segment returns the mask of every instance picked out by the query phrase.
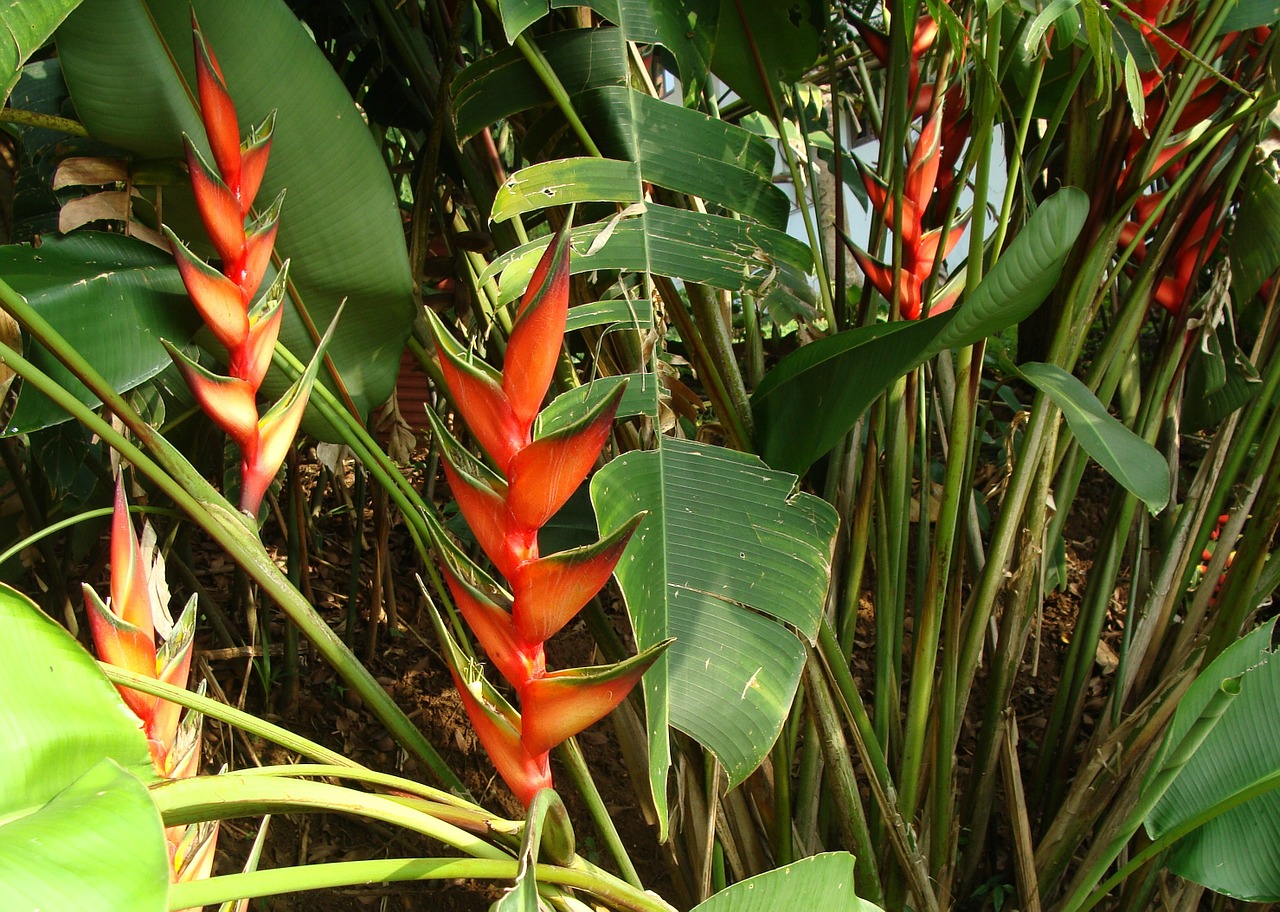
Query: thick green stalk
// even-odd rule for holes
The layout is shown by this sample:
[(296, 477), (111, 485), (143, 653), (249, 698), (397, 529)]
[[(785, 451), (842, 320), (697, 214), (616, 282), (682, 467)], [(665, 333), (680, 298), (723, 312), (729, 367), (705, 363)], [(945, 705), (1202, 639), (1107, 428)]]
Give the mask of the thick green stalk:
[[(856, 858), (855, 879), (858, 894), (879, 905), (884, 903), (884, 894), (876, 864), (877, 857), (867, 826), (866, 817), (853, 773), (852, 762), (833, 700), (815, 661), (806, 662), (805, 691), (810, 712), (816, 723), (826, 763), (827, 781), (839, 812), (839, 824), (847, 842), (852, 844)], [(926, 902), (926, 897), (920, 897), (920, 902)]]
[(559, 758), (565, 765), (571, 779), (587, 806), (591, 817), (626, 882), (637, 889), (643, 889), (643, 884), (600, 793), (596, 786), (588, 764), (575, 738), (571, 738), (559, 746), (557, 753)]

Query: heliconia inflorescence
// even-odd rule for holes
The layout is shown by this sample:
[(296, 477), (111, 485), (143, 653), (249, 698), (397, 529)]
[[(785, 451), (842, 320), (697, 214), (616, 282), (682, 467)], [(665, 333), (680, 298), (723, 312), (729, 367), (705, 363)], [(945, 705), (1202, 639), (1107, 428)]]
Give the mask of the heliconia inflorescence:
[[(910, 155), (904, 177), (901, 214), (896, 211), (895, 200), (885, 183), (859, 164), (860, 176), (869, 199), (886, 226), (901, 233), (901, 268), (896, 270), (844, 238), (867, 281), (887, 300), (893, 301), (896, 290), (901, 317), (912, 321), (925, 313), (938, 314), (952, 307), (959, 292), (924, 302), (924, 290), (940, 259), (948, 257), (964, 233), (961, 225), (952, 225), (943, 246), (943, 224), (955, 180), (954, 169), (969, 134), (969, 124), (956, 88), (940, 94), (934, 83), (922, 82), (921, 59), (932, 47), (938, 34), (937, 22), (927, 14), (918, 21), (912, 38), (908, 86), (909, 97), (913, 99), (912, 119), (925, 118)], [(889, 37), (860, 20), (857, 28), (873, 55), (884, 65), (889, 65)], [(942, 207), (934, 205), (935, 194), (941, 197)]]
[(470, 455), (432, 414), (451, 491), (482, 549), (509, 584), (509, 592), (467, 562), (450, 542), (439, 542), (446, 582), (460, 611), (488, 658), (514, 689), (521, 705), (518, 713), (484, 677), (441, 626), (440, 631), (463, 705), (494, 765), (519, 799), (527, 805), (540, 788), (551, 786), (549, 750), (611, 712), (657, 657), (666, 643), (610, 667), (547, 671), (544, 645), (605, 585), (643, 514), (594, 545), (545, 556), (539, 553), (538, 532), (587, 476), (606, 444), (621, 397), (621, 387), (569, 426), (534, 439), (534, 426), (553, 376), (565, 333), (569, 293), (569, 237), (567, 224), (552, 241), (537, 266), (516, 314), (501, 373), (480, 361), (471, 359), (434, 314), (428, 311), (442, 375), (459, 414), (497, 471)]
[[(131, 523), (122, 479), (117, 479), (110, 544), (111, 564), (110, 598), (105, 603), (87, 583), (82, 586), (89, 626), (96, 652), (103, 662), (183, 689), (188, 684), (196, 615), (194, 594), (157, 650), (155, 618), (168, 616), (166, 608), (159, 604), (151, 581), (152, 569), (145, 565), (143, 553)], [(190, 710), (183, 716), (178, 704), (125, 687), (117, 688), (147, 737), (155, 772), (168, 780), (195, 776), (199, 767), (201, 715)], [(166, 832), (171, 864), (170, 877), (176, 883), (208, 877), (213, 863), (217, 832), (216, 821), (169, 827)]]
[(198, 211), (222, 266), (220, 272), (193, 254), (171, 230), (164, 228), (187, 292), (210, 331), (227, 352), (227, 375), (215, 374), (198, 364), (173, 345), (164, 343), (204, 412), (236, 442), (241, 454), (240, 509), (256, 517), (263, 497), (282, 464), (300, 423), (322, 351), (317, 350), (311, 367), (265, 415), (259, 415), (256, 396), (270, 365), (282, 319), (289, 263), (285, 261), (267, 290), (258, 294), (272, 254), (284, 191), (263, 212), (254, 216), (253, 204), (265, 172), (275, 121), (274, 111), (241, 142), (235, 109), (220, 68), (193, 16), (193, 30), (200, 113), (214, 162), (211, 167), (189, 137), (184, 136), (187, 160)]

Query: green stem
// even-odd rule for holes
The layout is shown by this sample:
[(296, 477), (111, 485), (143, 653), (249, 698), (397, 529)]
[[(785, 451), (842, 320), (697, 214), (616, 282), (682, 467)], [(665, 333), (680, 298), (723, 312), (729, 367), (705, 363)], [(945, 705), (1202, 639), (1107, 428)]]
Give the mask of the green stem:
[(58, 116), (31, 111), (11, 108), (2, 108), (0, 112), (0, 122), (7, 122), (29, 127), (48, 129), (79, 137), (88, 137), (90, 134), (83, 124), (71, 119)]
[(575, 738), (571, 738), (560, 746), (557, 752), (579, 793), (587, 805), (590, 815), (626, 882), (638, 889), (644, 889), (639, 874), (628, 854), (626, 848), (591, 774), (589, 766)]
[[(467, 879), (510, 881), (517, 877), (519, 862), (513, 859), (399, 858), (314, 864), (220, 876), (171, 886), (169, 908), (175, 910), (210, 905), (240, 898), (268, 896), (291, 892), (378, 883)], [(638, 891), (603, 874), (586, 868), (569, 868), (539, 863), (534, 871), (538, 882), (577, 889), (591, 894), (617, 908), (637, 912), (676, 912), (673, 907), (651, 893)]]

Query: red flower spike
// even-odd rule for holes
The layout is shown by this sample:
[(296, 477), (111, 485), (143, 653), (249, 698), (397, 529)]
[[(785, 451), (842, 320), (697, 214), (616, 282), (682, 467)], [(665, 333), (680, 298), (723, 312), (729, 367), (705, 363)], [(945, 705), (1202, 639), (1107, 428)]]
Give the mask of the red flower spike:
[(233, 282), (237, 280), (235, 273), (244, 259), (244, 225), (238, 202), (229, 188), (208, 166), (189, 138), (184, 135), (190, 176), (199, 213), (212, 243)]
[(539, 790), (552, 787), (548, 752), (530, 752), (523, 743), (518, 725), (519, 717), (514, 721), (487, 701), (481, 701), (464, 683), (455, 672), (453, 678), (465, 710), (486, 752), (503, 779), (522, 803), (527, 806)]
[(264, 176), (274, 129), (276, 115), (273, 110), (250, 134), (241, 148), (241, 168), (239, 194), (242, 214), (248, 216)]
[(540, 558), (523, 566), (515, 585), (515, 631), (521, 640), (541, 643), (560, 631), (608, 581), (631, 536), (644, 517), (643, 513), (634, 517), (608, 537), (594, 544)]
[(526, 431), (530, 428), (550, 385), (561, 350), (568, 312), (570, 220), (566, 220), (540, 259), (521, 302), (507, 348), (506, 363), (509, 367), (503, 373), (502, 385), (518, 426)]
[(257, 423), (257, 436), (253, 447), (243, 447), (241, 500), (240, 509), (252, 516), (256, 516), (263, 497), (279, 470), (297, 433), (326, 348), (332, 338), (344, 307), (340, 305), (304, 372)]
[[(936, 185), (940, 160), (940, 130), (942, 118), (941, 106), (925, 124), (913, 151), (905, 177), (904, 198), (914, 204), (917, 213), (922, 213), (928, 206)], [(904, 224), (906, 220), (904, 212)]]
[(545, 671), (545, 660), (541, 647), (524, 648), (517, 640), (511, 613), (494, 602), (481, 591), (456, 575), (446, 566), (442, 566), (443, 574), (456, 603), (472, 632), (503, 678), (514, 684), (529, 679), (533, 674)]
[(213, 53), (206, 43), (193, 13), (192, 24), (198, 90), (202, 120), (214, 159), (225, 182), (234, 192), (240, 185), (241, 162), (239, 129), (234, 106)]
[(231, 373), (244, 379), (256, 389), (260, 387), (270, 365), (283, 317), (283, 302), (287, 281), (289, 261), (285, 261), (273, 284), (250, 312), (248, 336), (245, 343), (232, 359)]
[(519, 544), (530, 538), (536, 543), (536, 532), (519, 536), (502, 494), (454, 466), (447, 456), (442, 463), (452, 494), (481, 548), (502, 575), (510, 580), (518, 571), (520, 563), (536, 554), (526, 554)]
[(202, 319), (222, 345), (230, 352), (244, 344), (249, 331), (249, 325), (240, 288), (236, 284), (192, 254), (167, 226), (161, 226), (168, 240), (185, 287)]
[[(154, 640), (137, 627), (123, 620), (104, 603), (90, 586), (84, 584), (82, 588), (91, 635), (99, 658), (107, 663), (154, 679), (156, 673)], [(155, 715), (158, 698), (123, 687), (117, 687), (119, 692), (132, 712), (138, 717), (144, 730), (148, 728)]]
[(606, 715), (619, 704), (673, 640), (668, 640), (624, 661), (607, 666), (557, 671), (531, 681), (521, 690), (522, 722), (522, 741), (528, 752), (535, 755), (546, 751), (582, 731)]
[(284, 197), (286, 191), (282, 190), (267, 210), (251, 223), (244, 237), (244, 256), (239, 274), (230, 277), (241, 286), (246, 302), (256, 293), (262, 281), (271, 257), (278, 226), (278, 220)]
[(242, 448), (255, 446), (258, 430), (258, 420), (255, 391), (246, 381), (238, 378), (216, 375), (196, 363), (169, 342), (161, 341), (178, 367), (203, 411)]
[[(192, 655), (196, 609), (196, 596), (192, 595), (159, 652), (156, 663), (159, 667), (157, 677), (161, 681), (183, 689), (187, 687)], [(174, 747), (182, 708), (179, 704), (166, 700), (159, 700), (153, 720), (148, 732), (152, 741), (160, 746), (160, 757), (167, 758)]]
[(480, 445), (504, 472), (514, 454), (528, 443), (527, 431), (522, 433), (497, 373), (482, 362), (472, 363), (464, 359), (461, 348), (432, 311), (426, 310), (427, 318), (432, 331), (439, 363), (447, 387), (467, 426)]
[[(151, 598), (140, 547), (131, 522), (122, 478), (117, 478), (114, 500), (110, 550), (112, 572), (110, 590), (111, 610), (126, 623), (137, 629), (150, 645), (154, 638), (154, 630)], [(149, 674), (154, 675), (155, 650), (153, 644), (148, 646), (152, 667)]]
[(572, 426), (538, 439), (515, 455), (508, 468), (507, 504), (515, 521), (525, 528), (540, 528), (558, 511), (586, 477), (607, 441), (625, 386), (620, 384), (615, 392)]

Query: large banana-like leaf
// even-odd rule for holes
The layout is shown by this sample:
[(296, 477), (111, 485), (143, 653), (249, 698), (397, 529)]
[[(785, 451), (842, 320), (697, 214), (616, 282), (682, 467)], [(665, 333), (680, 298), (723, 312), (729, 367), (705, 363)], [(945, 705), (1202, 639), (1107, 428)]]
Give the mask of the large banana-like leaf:
[[(305, 308), (314, 326), (306, 326), (296, 307), (288, 307), (280, 340), (304, 361), (309, 359), (315, 340), (343, 300), (347, 301), (340, 325), (328, 352), (358, 409), (364, 414), (390, 394), (412, 318), (411, 283), (399, 209), (386, 171), (370, 132), (341, 82), (300, 23), (281, 0), (86, 0), (56, 33), (63, 70), (79, 116), (96, 137), (148, 157), (179, 157), (183, 131), (203, 147), (205, 138), (196, 113), (190, 14), (193, 7), (223, 70), (244, 131), (278, 109), (270, 160), (259, 199), (268, 200), (287, 188), (276, 248), (279, 257), (292, 259), (290, 275), (294, 301)], [(165, 196), (166, 220), (173, 223), (182, 201)], [(268, 381), (267, 391), (276, 395), (287, 385), (282, 377)]]
[(842, 852), (832, 852), (811, 856), (734, 884), (715, 894), (694, 908), (694, 912), (773, 912), (777, 910), (821, 909), (825, 912), (880, 912), (880, 907), (855, 895), (853, 874), (855, 861), (852, 855)]
[(92, 909), (112, 912), (160, 912), (167, 908), (168, 859), (160, 816), (139, 777), (154, 778), (148, 746), (136, 720), (85, 650), (29, 600), (12, 589), (0, 585), (0, 628), (6, 632), (6, 659), (0, 666), (0, 909)]
[[(200, 320), (191, 306), (171, 257), (140, 241), (116, 234), (79, 232), (66, 237), (47, 236), (39, 247), (16, 245), (0, 247), (0, 275), (55, 327), (74, 349), (89, 361), (119, 391), (126, 391), (158, 373), (172, 362), (160, 343), (161, 338), (183, 345), (198, 328)], [(23, 388), (5, 434), (26, 433), (68, 420), (70, 415), (36, 390)], [(39, 346), (26, 356), (86, 404), (95, 405), (99, 402), (59, 361)]]
[(1084, 192), (1067, 187), (1044, 202), (970, 297), (948, 313), (918, 321), (875, 325), (839, 333), (803, 347), (787, 357), (765, 376), (752, 398), (759, 450), (769, 466), (801, 473), (851, 429), (867, 408), (893, 381), (940, 352), (976, 342), (1025, 318), (1044, 300), (1058, 280), (1065, 259), (1083, 225), (1089, 202)]
[[(582, 226), (573, 230), (574, 255), (570, 265), (574, 274), (600, 270), (646, 271), (731, 290), (744, 290), (757, 293), (767, 300), (776, 295), (808, 302), (813, 294), (803, 271), (811, 261), (808, 246), (784, 233), (766, 226), (722, 216), (647, 203), (630, 216), (615, 223)], [(508, 252), (491, 263), (481, 277), (486, 279), (501, 271), (500, 302), (513, 301), (527, 284), (534, 267), (550, 239), (542, 238)], [(543, 191), (544, 205), (560, 204), (562, 189), (568, 197), (576, 194), (559, 182)]]
[(664, 438), (657, 450), (624, 454), (604, 467), (590, 483), (602, 535), (608, 535), (640, 511), (648, 512), (616, 570), (641, 650), (673, 636), (676, 641), (643, 678), (649, 729), (651, 787), (665, 829), (667, 773), (670, 765), (669, 726), (682, 730), (716, 754), (734, 786), (752, 772), (771, 748), (790, 709), (806, 653), (799, 635), (812, 640), (820, 622), (838, 519), (833, 508), (821, 499), (795, 491), (796, 477), (768, 469), (755, 456), (697, 443)]
[[(1145, 820), (1148, 833), (1154, 840), (1280, 773), (1280, 661), (1271, 647), (1274, 619), (1235, 643), (1204, 669), (1179, 703), (1161, 752), (1164, 759), (1180, 744), (1224, 681), (1239, 676), (1239, 692)], [(1272, 789), (1211, 819), (1176, 842), (1166, 864), (1174, 873), (1232, 897), (1265, 902), (1280, 901), (1280, 789)]]
[(25, 0), (7, 4), (0, 13), (0, 105), (7, 98), (19, 79), (22, 64), (49, 39), (55, 29), (78, 4), (81, 0)]

